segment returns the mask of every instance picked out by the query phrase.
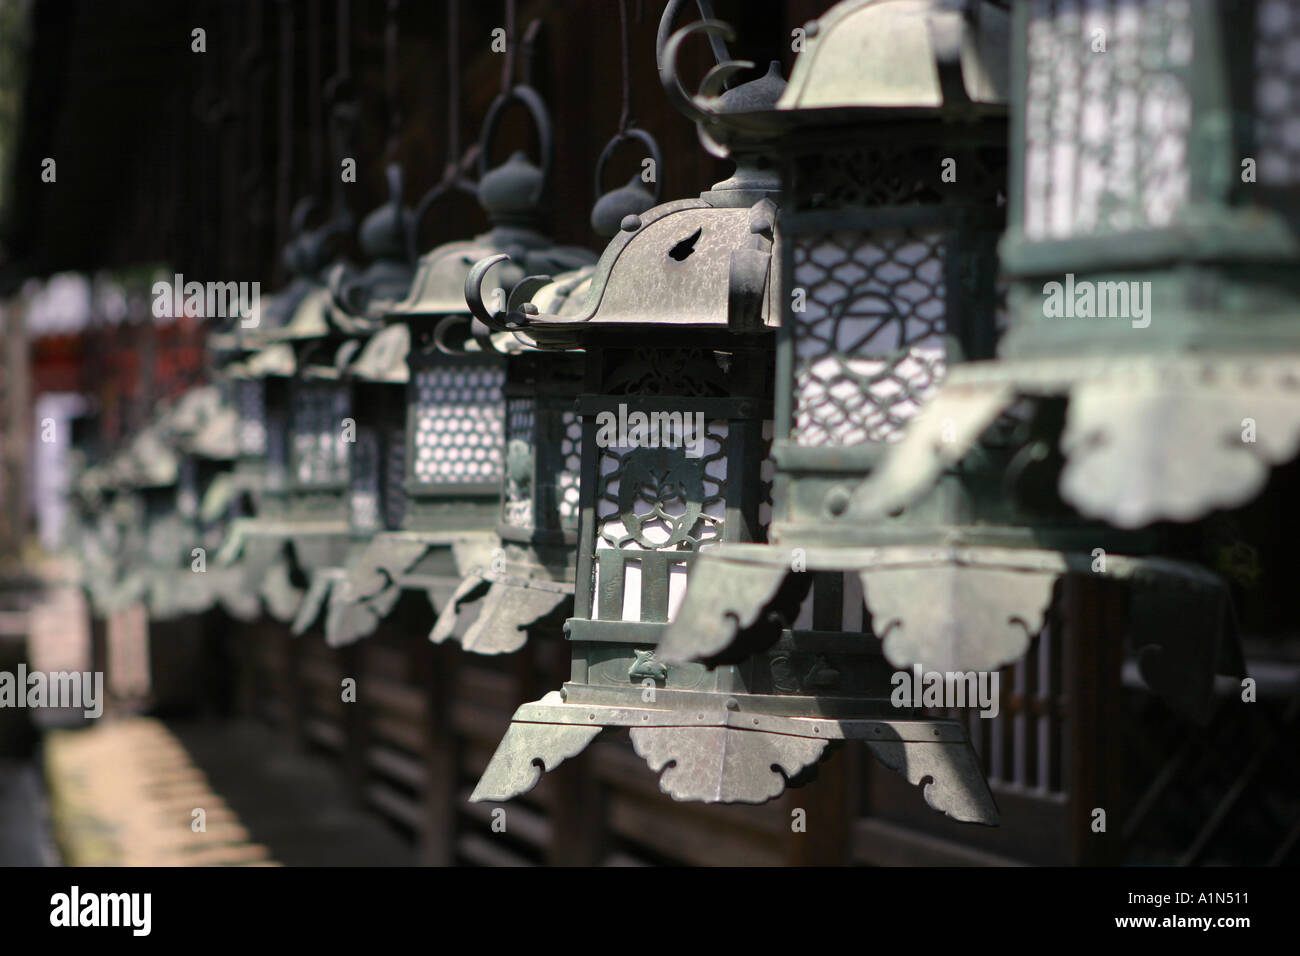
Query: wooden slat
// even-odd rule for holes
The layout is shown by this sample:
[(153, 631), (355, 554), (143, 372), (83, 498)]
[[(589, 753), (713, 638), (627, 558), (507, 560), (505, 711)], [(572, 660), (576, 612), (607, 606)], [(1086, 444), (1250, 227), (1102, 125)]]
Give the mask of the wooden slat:
[(427, 775), (424, 764), (420, 760), (386, 747), (377, 746), (366, 749), (366, 758), (369, 766), (413, 788), (419, 789), (427, 783)]
[(379, 715), (373, 717), (368, 726), (369, 734), (382, 741), (398, 745), (413, 752), (423, 752), (428, 742), (427, 728), (415, 725), (406, 721)]
[(476, 834), (468, 834), (456, 840), (456, 850), (464, 858), (478, 865), (489, 866), (532, 866), (531, 862), (522, 856), (514, 853), (499, 843)]
[(304, 722), (304, 730), (310, 739), (332, 750), (341, 751), (346, 742), (346, 736), (343, 731), (336, 723), (316, 717), (309, 717)]
[(879, 866), (897, 865), (908, 866), (1020, 866), (1024, 864), (1011, 859), (875, 818), (858, 819), (853, 825), (852, 850), (855, 862)]
[(543, 851), (551, 841), (553, 828), (545, 816), (516, 799), (507, 804), (469, 803), (470, 788), (465, 788), (458, 795), (462, 810), (468, 817), (490, 825), (493, 821), (493, 811), (499, 807), (505, 809), (505, 832)]
[(364, 791), (367, 801), (382, 813), (415, 830), (420, 830), (423, 821), (418, 801), (381, 782), (374, 782), (365, 787)]
[(638, 843), (674, 860), (696, 865), (778, 866), (785, 862), (784, 855), (771, 840), (760, 837), (751, 829), (722, 827), (714, 820), (700, 819), (684, 811), (684, 805), (651, 803), (636, 797), (615, 793), (608, 797), (610, 830), (628, 840)]
[(416, 720), (426, 720), (430, 709), (430, 702), (426, 691), (417, 686), (366, 674), (358, 682), (358, 700), (364, 699), (365, 705), (373, 711), (396, 715)]

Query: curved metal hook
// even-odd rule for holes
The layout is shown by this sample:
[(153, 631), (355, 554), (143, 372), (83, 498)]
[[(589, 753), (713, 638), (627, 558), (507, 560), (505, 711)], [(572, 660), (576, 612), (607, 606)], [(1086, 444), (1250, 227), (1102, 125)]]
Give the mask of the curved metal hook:
[(400, 215), (401, 209), (401, 202), (403, 194), (403, 172), (400, 163), (391, 163), (386, 166), (385, 173), (389, 195), (389, 201)]
[(540, 95), (532, 88), (521, 84), (497, 96), (493, 101), (485, 118), (481, 136), (478, 160), (480, 178), (486, 174), (496, 128), (505, 109), (511, 102), (519, 102), (527, 108), (533, 120), (538, 133), (541, 156), (540, 166), (542, 174), (533, 198), (534, 202), (540, 201), (550, 181), (553, 162), (553, 137), (549, 113)]
[(326, 284), (333, 304), (339, 309), (351, 316), (360, 316), (362, 312), (361, 304), (357, 298), (361, 288), (360, 276), (349, 275), (349, 270), (345, 264), (337, 263), (328, 273)]
[(654, 164), (655, 176), (653, 184), (653, 198), (655, 205), (660, 202), (662, 195), (662, 181), (660, 173), (663, 167), (661, 152), (658, 143), (648, 131), (634, 126), (614, 135), (608, 142), (602, 151), (596, 164), (594, 180), (595, 184), (594, 191), (597, 201), (602, 197), (602, 183), (606, 164), (619, 144), (632, 139), (638, 140), (645, 146)]
[(732, 60), (717, 65), (711, 69), (701, 82), (698, 96), (715, 97), (721, 94), (726, 88), (726, 83), (732, 74), (755, 68), (756, 64), (752, 61), (746, 60)]
[[(737, 37), (732, 27), (723, 21), (711, 20), (701, 20), (680, 29), (669, 38), (664, 48), (660, 71), (661, 83), (671, 104), (694, 122), (706, 121), (716, 115), (702, 106), (697, 98), (687, 93), (677, 74), (677, 60), (682, 44), (691, 36), (701, 33), (712, 36), (719, 36), (733, 43)], [(712, 68), (705, 81), (719, 75), (718, 70), (724, 70), (721, 75), (723, 79), (733, 71), (725, 68), (744, 61), (729, 61)]]
[(317, 208), (317, 201), (314, 197), (309, 195), (299, 199), (291, 212), (289, 220), (289, 232), (290, 236), (296, 236), (304, 232), (308, 220)]
[(511, 255), (504, 253), (499, 253), (480, 260), (472, 266), (465, 279), (464, 288), (465, 299), (471, 313), (485, 325), (495, 331), (513, 332), (518, 327), (510, 324), (508, 320), (490, 311), (483, 301), (481, 285), (488, 271), (498, 263), (511, 260)]

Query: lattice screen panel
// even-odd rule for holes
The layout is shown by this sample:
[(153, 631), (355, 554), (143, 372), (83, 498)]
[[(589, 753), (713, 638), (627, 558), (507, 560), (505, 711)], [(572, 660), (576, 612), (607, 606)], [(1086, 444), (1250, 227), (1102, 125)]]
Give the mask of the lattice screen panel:
[(561, 441), (562, 467), (559, 477), (559, 512), (561, 527), (574, 530), (578, 525), (579, 511), (582, 434), (582, 420), (575, 411), (565, 411), (562, 418), (564, 435)]
[(537, 411), (536, 401), (532, 396), (509, 398), (507, 408), (507, 465), (504, 519), (506, 523), (516, 527), (529, 528), (534, 527), (532, 478)]
[(305, 486), (348, 482), (348, 454), (350, 442), (345, 439), (344, 422), (350, 415), (350, 393), (347, 387), (333, 382), (300, 382), (293, 394), (293, 463), (296, 480)]
[(380, 459), (379, 434), (374, 427), (358, 425), (355, 444), (352, 450), (350, 500), (352, 526), (359, 530), (377, 530), (380, 525)]
[(946, 369), (944, 340), (946, 305), (943, 237), (938, 231), (895, 231), (870, 234), (843, 230), (797, 237), (794, 246), (794, 286), (805, 291), (804, 310), (792, 313), (795, 350), (795, 406), (792, 438), (801, 446), (844, 445), (897, 440), (901, 429), (939, 383)]
[(1292, 0), (1261, 0), (1257, 9), (1255, 57), (1255, 129), (1259, 182), (1271, 186), (1289, 187), (1300, 183), (1300, 6)]
[(240, 453), (249, 456), (258, 456), (266, 454), (267, 446), (267, 433), (265, 391), (265, 383), (260, 380), (244, 380), (237, 383), (237, 396), (239, 415), (239, 427), (238, 440)]
[(383, 508), (385, 529), (396, 530), (402, 527), (406, 512), (407, 496), (405, 488), (406, 462), (405, 429), (404, 424), (395, 424), (389, 428), (383, 451)]
[[(1192, 119), (1189, 73), (1194, 47), (1190, 0), (1113, 0), (1083, 4), (1073, 0), (1033, 0), (1029, 16), (1024, 169), (1024, 230), (1031, 239), (1062, 238), (1170, 226), (1188, 199), (1188, 136)], [(1105, 52), (1096, 50), (1097, 37), (1105, 37)]]
[[(727, 496), (727, 439), (730, 427), (727, 421), (706, 422), (700, 458), (688, 458), (684, 447), (674, 451), (663, 466), (659, 448), (611, 447), (601, 449), (596, 507), (596, 595), (600, 592), (604, 552), (617, 552), (618, 572), (622, 577), (621, 621), (655, 620), (648, 608), (666, 607), (666, 620), (672, 620), (686, 590), (688, 561), (672, 559), (672, 553), (693, 554), (704, 544), (722, 540)], [(592, 609), (593, 620), (601, 617), (598, 599)], [(666, 576), (649, 572), (665, 564)]]

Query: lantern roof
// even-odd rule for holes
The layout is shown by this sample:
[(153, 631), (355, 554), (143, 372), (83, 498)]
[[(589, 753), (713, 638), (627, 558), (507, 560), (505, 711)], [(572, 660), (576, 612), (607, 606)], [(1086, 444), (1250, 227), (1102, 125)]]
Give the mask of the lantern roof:
[[(511, 298), (506, 327), (532, 336), (542, 345), (570, 344), (600, 326), (717, 329), (744, 327), (756, 330), (777, 325), (780, 309), (769, 274), (776, 244), (776, 206), (767, 197), (747, 207), (715, 204), (704, 197), (666, 203), (624, 220), (622, 231), (610, 242), (589, 276), (548, 287), (538, 276), (525, 281)], [(503, 324), (487, 311), (477, 283), (503, 258), (499, 256), (479, 262), (466, 280), (465, 293), (479, 318), (499, 328)]]
[(845, 0), (805, 26), (805, 47), (797, 58), (778, 106), (778, 110), (881, 109), (1005, 108), (1009, 97), (1010, 27), (1006, 5), (980, 0)]
[(360, 380), (380, 383), (405, 384), (409, 377), (407, 358), (410, 347), (410, 329), (405, 323), (395, 323), (372, 335), (359, 350), (355, 358), (347, 367), (347, 375)]

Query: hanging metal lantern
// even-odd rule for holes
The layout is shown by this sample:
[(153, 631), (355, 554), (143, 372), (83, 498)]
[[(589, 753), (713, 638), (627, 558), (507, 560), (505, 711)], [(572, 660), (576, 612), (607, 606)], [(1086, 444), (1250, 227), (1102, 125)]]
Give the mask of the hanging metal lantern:
[[(583, 265), (594, 258), (583, 249), (555, 246), (540, 229), (540, 214), (553, 160), (550, 121), (541, 98), (529, 87), (517, 86), (495, 100), (485, 119), (480, 146), (479, 202), (492, 223), (491, 231), (472, 240), (441, 245), (421, 258), (407, 297), (387, 311), (385, 332), (406, 361), (400, 370), (387, 358), (382, 363), (386, 379), (406, 381), (405, 441), (400, 447), (391, 439), (382, 455), (384, 499), (401, 512), (399, 531), (392, 524), (372, 537), (330, 599), (339, 626), (326, 631), (331, 643), (347, 643), (371, 632), (395, 604), (402, 589), (424, 592), (440, 614), (432, 636), (437, 640), (462, 640), (475, 621), (483, 590), (461, 587), (466, 578), (493, 565), (498, 549), (494, 535), (505, 468), (505, 359), (484, 328), (474, 326), (464, 299), (465, 278), (473, 263), (505, 248), (545, 275)], [(517, 152), (492, 170), (486, 167), (501, 116), (512, 102), (527, 107), (537, 127), (542, 155), (539, 167)], [(524, 274), (516, 267), (493, 274), (505, 293)], [(454, 182), (446, 181), (420, 205), (423, 212)]]
[[(459, 641), (465, 649), (484, 654), (509, 653), (520, 649), (534, 632), (555, 630), (572, 612), (579, 507), (582, 425), (575, 404), (583, 385), (584, 365), (582, 353), (541, 350), (525, 334), (500, 333), (479, 339), (505, 354), (505, 463), (494, 561), (467, 574), (430, 635), (439, 644), (463, 628)], [(592, 227), (606, 239), (616, 234), (626, 216), (642, 214), (658, 200), (662, 184), (656, 179), (653, 191), (646, 189), (639, 175), (622, 187), (603, 193), (602, 182), (605, 165), (618, 144), (630, 140), (644, 145), (657, 171), (662, 165), (658, 144), (647, 132), (631, 126), (610, 139), (597, 164)], [(545, 280), (543, 276), (515, 287), (511, 301), (527, 301), (550, 314), (568, 315), (582, 307), (595, 268), (594, 264)], [(478, 296), (478, 279), (493, 267), (491, 256), (466, 277), (465, 296)], [(467, 620), (464, 606), (478, 601), (477, 614)]]
[(168, 491), (145, 494), (150, 580), (149, 608), (152, 619), (165, 620), (204, 612), (218, 603), (231, 615), (247, 620), (257, 612), (257, 604), (237, 576), (220, 566), (208, 567), (207, 554), (219, 546), (233, 498), (232, 466), (236, 450), (237, 413), (225, 403), (218, 385), (204, 385), (187, 390), (160, 418), (157, 426), (164, 441), (173, 450), (177, 463), (175, 487)]
[[(347, 519), (351, 542), (341, 567), (318, 567), (292, 625), (292, 633), (304, 633), (327, 607), (324, 638), (329, 645), (347, 644), (372, 632), (398, 601), (401, 589), (372, 563), (382, 549), (373, 548), (374, 535), (401, 528), (407, 501), (402, 485), (406, 455), (406, 390), (409, 341), (407, 326), (398, 324), (382, 327), (367, 339), (347, 339), (334, 361), (341, 374), (340, 384), (350, 392), (352, 432), (348, 452)], [(368, 216), (361, 228), (365, 248), (381, 258), (358, 277), (343, 281), (336, 272), (331, 279), (331, 292), (341, 323), (353, 329), (379, 324), (364, 313), (343, 312), (343, 307), (374, 311), (388, 306), (411, 285), (411, 269), (402, 263), (412, 216), (400, 206), (400, 181), (390, 165), (391, 203)]]
[[(880, 753), (897, 768), (904, 749), (911, 773), (933, 778), (938, 803), (961, 818), (984, 817), (988, 796), (977, 771), (966, 791), (951, 785), (952, 766), (930, 756), (967, 746), (961, 727), (952, 722), (902, 721), (842, 712), (842, 702), (783, 696), (770, 661), (712, 668), (699, 663), (668, 664), (655, 652), (703, 555), (713, 542), (763, 541), (769, 500), (761, 469), (771, 432), (772, 336), (781, 308), (780, 264), (783, 248), (774, 201), (779, 183), (763, 160), (764, 139), (757, 135), (736, 153), (738, 173), (696, 199), (669, 203), (627, 220), (598, 263), (582, 306), (568, 316), (545, 313), (516, 294), (506, 318), (487, 316), (478, 295), (469, 295), (478, 315), (502, 328), (521, 330), (544, 347), (584, 348), (588, 386), (578, 405), (583, 418), (581, 520), (574, 616), (565, 624), (573, 655), (573, 677), (561, 690), (520, 708), (470, 800), (505, 800), (531, 789), (545, 770), (578, 753), (605, 727), (627, 727), (637, 752), (661, 775), (660, 787), (677, 799), (711, 802), (762, 802), (775, 796), (819, 759), (830, 740), (848, 733), (889, 735)], [(719, 124), (772, 108), (785, 85), (774, 70), (763, 78), (718, 97)], [(670, 73), (677, 43), (697, 26), (670, 41), (664, 59)], [(676, 419), (657, 443), (646, 431)], [(712, 81), (735, 68), (723, 63)]]
[[(999, 229), (1005, 78), (997, 73), (1007, 36), (1006, 12), (991, 4), (878, 4), (848, 1), (819, 19), (773, 122), (789, 122), (782, 149), (789, 188), (782, 221), (790, 252), (785, 268), (792, 303), (781, 333), (776, 460), (778, 490), (769, 549), (725, 547), (699, 565), (693, 589), (659, 650), (669, 660), (726, 661), (771, 644), (772, 620), (791, 620), (789, 594), (811, 584), (813, 602), (845, 605), (839, 628), (875, 635), (890, 666), (951, 675), (990, 672), (1020, 658), (1043, 627), (1058, 582), (1067, 575), (1096, 575), (1130, 586), (1129, 626), (1148, 683), (1188, 717), (1205, 714), (1228, 615), (1227, 592), (1217, 577), (1193, 565), (1154, 556), (1162, 539), (1088, 524), (1057, 498), (1049, 480), (1056, 464), (1046, 444), (1055, 411), (976, 402), (958, 412), (933, 394), (941, 379), (991, 355), (1000, 327), (994, 241)], [(979, 450), (955, 468), (951, 448), (969, 448), (979, 438)]]
[(331, 321), (332, 308), (328, 291), (323, 286), (305, 295), (286, 327), (263, 330), (256, 340), (264, 344), (233, 373), (241, 383), (238, 473), (254, 475), (249, 484), (257, 486), (256, 517), (234, 522), (217, 561), (223, 565), (239, 564), (246, 589), (261, 596), (267, 613), (279, 621), (293, 621), (304, 595), (303, 577), (340, 559), (347, 545), (346, 483), (347, 453), (343, 421), (351, 404), (347, 392), (330, 363), (347, 335)]

